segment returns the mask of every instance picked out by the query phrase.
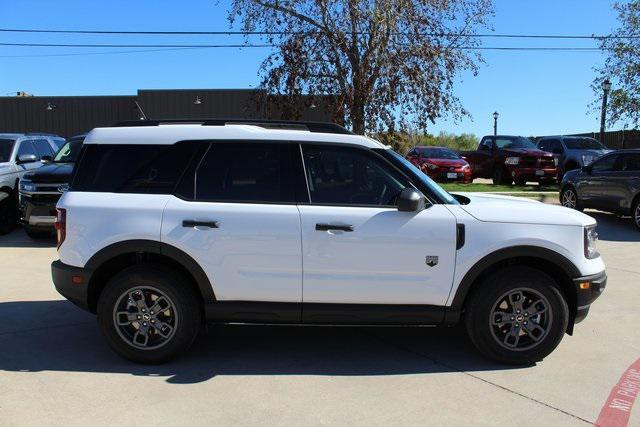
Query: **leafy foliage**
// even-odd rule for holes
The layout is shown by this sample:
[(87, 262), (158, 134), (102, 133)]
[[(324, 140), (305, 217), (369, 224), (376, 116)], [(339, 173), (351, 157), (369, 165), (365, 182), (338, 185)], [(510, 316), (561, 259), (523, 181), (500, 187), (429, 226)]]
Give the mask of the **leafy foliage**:
[[(619, 2), (615, 3), (614, 7), (618, 13), (618, 19), (621, 26), (610, 35), (625, 38), (613, 38), (601, 39), (599, 46), (609, 52), (604, 65), (596, 69), (598, 76), (593, 82), (592, 87), (597, 96), (601, 97), (603, 92), (601, 86), (603, 81), (608, 77), (612, 82), (612, 89), (609, 96), (608, 113), (608, 122), (612, 125), (619, 122), (636, 127), (640, 126), (640, 0), (634, 0), (626, 3)], [(597, 110), (600, 106), (600, 101), (594, 101), (592, 107)]]
[(284, 94), (295, 97), (307, 93), (334, 96), (336, 120), (343, 116), (356, 133), (394, 129), (409, 118), (420, 130), (445, 114), (457, 120), (468, 113), (453, 92), (454, 83), (460, 71), (467, 70), (477, 74), (480, 55), (468, 49), (481, 43), (472, 36), (478, 28), (487, 27), (487, 18), (493, 14), (492, 0), (233, 0), (229, 18), (231, 24), (240, 21), (243, 32), (268, 32), (264, 36), (265, 41), (276, 46), (276, 50), (265, 59), (261, 67), (262, 85), (273, 94)]

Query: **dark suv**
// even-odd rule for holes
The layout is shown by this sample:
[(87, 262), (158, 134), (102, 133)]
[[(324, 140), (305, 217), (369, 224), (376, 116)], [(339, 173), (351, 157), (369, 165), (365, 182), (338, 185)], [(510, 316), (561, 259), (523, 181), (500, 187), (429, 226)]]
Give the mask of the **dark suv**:
[(567, 172), (564, 176), (560, 196), (561, 204), (566, 207), (579, 210), (586, 208), (592, 208), (624, 215), (631, 215), (636, 226), (640, 229), (640, 149), (622, 150), (607, 154), (585, 167)]
[(54, 230), (54, 224), (56, 216), (56, 204), (63, 192), (67, 189), (74, 165), (79, 155), (85, 135), (81, 135), (69, 139), (60, 149), (49, 163), (31, 172), (26, 173), (19, 182), (19, 202), (21, 222), (27, 234), (33, 238), (40, 238), (50, 236)]

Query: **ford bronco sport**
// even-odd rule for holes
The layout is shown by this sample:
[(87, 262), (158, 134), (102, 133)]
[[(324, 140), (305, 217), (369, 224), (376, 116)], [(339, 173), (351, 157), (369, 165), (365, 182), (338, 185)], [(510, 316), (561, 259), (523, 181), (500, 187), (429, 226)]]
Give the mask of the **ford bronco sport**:
[(577, 211), (518, 198), (447, 193), (404, 158), (378, 142), (332, 124), (247, 121), (203, 120), (194, 122), (144, 121), (93, 130), (87, 135), (71, 185), (57, 204), (58, 260), (52, 264), (53, 280), (58, 291), (75, 304), (97, 315), (99, 325), (110, 346), (121, 355), (136, 362), (159, 363), (180, 354), (192, 344), (203, 322), (324, 325), (454, 325), (463, 321), (469, 336), (481, 354), (503, 363), (530, 364), (546, 357), (588, 312), (591, 303), (602, 293), (606, 283), (604, 264), (595, 247), (597, 237), (594, 219)]

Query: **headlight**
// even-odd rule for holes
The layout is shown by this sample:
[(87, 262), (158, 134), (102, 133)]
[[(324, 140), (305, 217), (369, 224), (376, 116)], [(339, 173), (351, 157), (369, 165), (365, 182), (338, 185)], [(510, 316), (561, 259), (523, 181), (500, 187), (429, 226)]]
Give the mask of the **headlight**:
[(21, 180), (19, 183), (19, 191), (26, 192), (31, 192), (35, 191), (36, 188), (34, 184), (30, 181)]
[(519, 163), (520, 158), (518, 157), (507, 157), (505, 160), (505, 164), (512, 165), (518, 165)]
[(587, 259), (592, 259), (596, 258), (600, 255), (596, 248), (596, 243), (598, 239), (598, 234), (596, 230), (596, 224), (591, 226), (585, 227), (584, 232), (584, 254)]
[(594, 156), (592, 155), (582, 155), (582, 160), (583, 166), (586, 166), (593, 162), (594, 158)]

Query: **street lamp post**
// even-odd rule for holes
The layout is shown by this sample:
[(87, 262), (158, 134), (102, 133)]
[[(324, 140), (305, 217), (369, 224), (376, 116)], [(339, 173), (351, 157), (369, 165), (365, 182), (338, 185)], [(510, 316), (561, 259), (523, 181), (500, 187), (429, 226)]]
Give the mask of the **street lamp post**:
[(498, 135), (497, 134), (497, 122), (499, 115), (499, 114), (497, 111), (493, 113), (494, 123), (494, 136)]
[(606, 111), (608, 96), (609, 92), (611, 88), (611, 83), (609, 79), (605, 79), (602, 83), (603, 94), (602, 103), (601, 113), (600, 128), (600, 142), (604, 144), (605, 125), (606, 117)]

